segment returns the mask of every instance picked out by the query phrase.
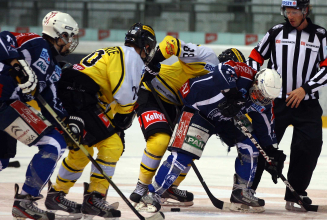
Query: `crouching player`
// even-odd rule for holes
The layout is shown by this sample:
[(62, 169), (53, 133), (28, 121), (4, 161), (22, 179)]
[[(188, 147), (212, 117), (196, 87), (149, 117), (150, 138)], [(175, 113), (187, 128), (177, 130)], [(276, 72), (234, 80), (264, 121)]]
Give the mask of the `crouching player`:
[[(281, 78), (277, 72), (266, 68), (255, 75), (255, 71), (244, 63), (238, 61), (237, 57), (233, 60), (224, 61), (220, 55), (220, 60), (222, 63), (217, 66), (211, 74), (188, 80), (178, 92), (183, 99), (184, 106), (178, 123), (175, 127), (174, 133), (169, 144), (169, 149), (172, 153), (160, 167), (153, 183), (149, 185), (149, 192), (141, 200), (143, 203), (154, 211), (160, 210), (160, 197), (170, 186), (178, 176), (181, 171), (194, 159), (199, 159), (210, 136), (215, 133), (222, 133), (223, 128), (222, 125), (229, 123), (234, 126), (231, 117), (248, 113), (253, 121), (253, 133), (261, 144), (266, 147), (267, 152), (271, 152), (270, 156), (274, 157), (278, 165), (278, 170), (271, 171), (274, 175), (281, 172), (285, 155), (280, 151), (273, 147), (276, 143), (273, 133), (273, 117), (270, 104), (273, 99), (278, 96), (281, 85)], [(240, 156), (236, 159), (233, 191), (231, 197), (231, 210), (238, 211), (247, 211), (260, 212), (264, 211), (264, 200), (258, 198), (254, 196), (254, 191), (250, 189), (255, 173), (258, 154), (258, 150), (246, 137), (235, 140)], [(234, 131), (239, 133), (238, 138), (243, 135), (235, 127)]]
[(43, 107), (41, 110), (42, 114), (26, 103), (35, 98), (36, 94), (39, 94), (46, 99), (53, 109), (62, 117), (66, 115), (56, 94), (56, 88), (55, 84), (61, 76), (61, 70), (55, 56), (60, 55), (64, 56), (72, 52), (78, 44), (78, 26), (74, 19), (68, 14), (56, 11), (47, 14), (43, 20), (43, 37), (33, 33), (15, 33), (6, 31), (0, 32), (0, 130), (5, 132), (12, 137), (21, 142), (29, 146), (35, 145), (39, 148), (39, 152), (33, 157), (27, 169), (25, 181), (20, 194), (18, 184), (15, 184), (15, 194), (12, 212), (12, 216), (22, 219), (28, 218), (33, 219), (53, 220), (55, 217), (54, 213), (44, 211), (37, 207), (35, 201), (41, 198), (40, 192), (48, 181), (58, 161), (66, 148), (66, 144), (62, 135), (56, 131), (49, 121), (55, 121)]

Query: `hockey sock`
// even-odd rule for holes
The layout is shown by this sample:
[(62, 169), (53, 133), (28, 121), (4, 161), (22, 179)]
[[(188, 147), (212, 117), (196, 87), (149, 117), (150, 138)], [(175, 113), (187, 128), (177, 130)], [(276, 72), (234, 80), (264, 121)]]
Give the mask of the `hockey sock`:
[(57, 162), (60, 158), (64, 151), (66, 147), (65, 141), (63, 137), (60, 133), (55, 130), (53, 130), (40, 139), (35, 145), (37, 145), (39, 149), (38, 153), (34, 155), (28, 167), (26, 174), (26, 179), (22, 188), (24, 191), (33, 196), (38, 196), (45, 185), (48, 181), (55, 167)]
[(237, 144), (238, 150), (241, 156), (242, 157), (237, 157), (235, 163), (235, 169), (236, 173), (243, 181), (247, 186), (247, 187), (251, 187), (255, 174), (257, 166), (257, 161), (259, 153), (257, 149), (249, 139), (247, 139), (242, 142)]
[(173, 183), (180, 174), (187, 166), (191, 162), (193, 158), (191, 156), (178, 152), (173, 151), (171, 155), (163, 163), (160, 167), (153, 183), (148, 186), (150, 192), (155, 192), (159, 194), (160, 195), (164, 193)]

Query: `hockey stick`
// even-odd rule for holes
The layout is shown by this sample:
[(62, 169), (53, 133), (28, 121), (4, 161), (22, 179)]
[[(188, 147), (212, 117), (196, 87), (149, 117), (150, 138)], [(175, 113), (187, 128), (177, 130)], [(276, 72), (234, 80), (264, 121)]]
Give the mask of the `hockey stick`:
[(21, 166), (19, 161), (12, 161), (11, 163), (10, 161), (7, 167), (19, 168)]
[(147, 218), (143, 217), (134, 207), (129, 201), (115, 184), (99, 165), (93, 158), (89, 153), (84, 146), (80, 144), (78, 140), (75, 136), (67, 126), (60, 118), (51, 107), (43, 98), (41, 95), (37, 95), (37, 98), (41, 103), (53, 117), (60, 125), (65, 132), (83, 152), (93, 164), (105, 178), (120, 196), (130, 208), (137, 216), (140, 220), (160, 220), (165, 219), (164, 215), (161, 211), (152, 216)]
[[(229, 212), (230, 203), (225, 202), (218, 199), (212, 194), (205, 182), (202, 176), (196, 166), (194, 162), (192, 160), (191, 165), (199, 180), (207, 194), (212, 203), (215, 207), (224, 210), (228, 210)], [(167, 112), (163, 105), (154, 88), (151, 82), (147, 81), (146, 84), (151, 91), (159, 106), (168, 122), (168, 123), (171, 130), (172, 132), (174, 127), (173, 124), (173, 123), (169, 117)]]
[[(290, 190), (295, 198), (297, 199), (298, 203), (299, 204), (303, 206), (307, 211), (320, 212), (327, 212), (327, 207), (326, 205), (322, 206), (314, 205), (310, 205), (304, 202), (303, 200), (293, 188), (285, 177), (281, 173), (280, 177), (285, 184)], [(250, 131), (245, 127), (241, 120), (236, 116), (235, 115), (234, 120), (236, 123), (237, 128), (246, 136), (247, 136), (260, 152), (269, 164), (272, 165), (272, 163), (269, 157), (256, 140), (252, 135)]]

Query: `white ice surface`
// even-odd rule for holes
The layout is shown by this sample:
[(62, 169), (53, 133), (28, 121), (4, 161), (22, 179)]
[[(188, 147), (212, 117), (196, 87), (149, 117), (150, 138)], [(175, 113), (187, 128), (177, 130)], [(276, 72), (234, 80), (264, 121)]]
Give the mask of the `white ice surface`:
[[(234, 164), (236, 155), (236, 149), (232, 147), (231, 152), (227, 153), (227, 147), (222, 145), (220, 140), (216, 136), (212, 136), (206, 146), (202, 157), (196, 164), (207, 184), (211, 189), (212, 193), (218, 198), (225, 199), (230, 197), (234, 171)], [(137, 120), (135, 120), (131, 128), (125, 132), (126, 148), (124, 153), (117, 165), (116, 171), (113, 180), (123, 192), (127, 198), (133, 190), (139, 174), (139, 166), (144, 148), (145, 148), (145, 142)], [(26, 168), (34, 154), (38, 151), (37, 147), (28, 147), (23, 145), (19, 145), (17, 155), (14, 160), (19, 160), (21, 164), (21, 168), (17, 169), (6, 169), (0, 173), (0, 187), (2, 183), (24, 183)], [(315, 171), (313, 175), (309, 189), (320, 190), (327, 190), (327, 150), (324, 145)], [(196, 194), (197, 191), (204, 192), (194, 172), (191, 170), (181, 187)], [(287, 156), (283, 173), (287, 177), (287, 173), (290, 150), (290, 145), (293, 127), (289, 127), (286, 132), (282, 141), (279, 147), (284, 151)], [(266, 192), (264, 193), (257, 193), (256, 196), (266, 198), (266, 204), (273, 203), (280, 203), (280, 207), (284, 206), (283, 195)], [(269, 174), (265, 172), (261, 181), (260, 186), (273, 189), (284, 189), (285, 185), (279, 180), (278, 184), (273, 183)], [(192, 212), (186, 214), (180, 213), (168, 213), (166, 219), (171, 219), (173, 215), (179, 216), (185, 219), (194, 219), (199, 217), (199, 214), (206, 219), (217, 219), (217, 215), (207, 215)], [(91, 168), (92, 166), (88, 165), (77, 183), (88, 182)], [(109, 194), (110, 201), (115, 200), (111, 197), (120, 197), (111, 187)], [(84, 190), (80, 187), (73, 187), (70, 192), (81, 193)], [(2, 217), (10, 215), (11, 209), (6, 212), (0, 212), (0, 219), (5, 219)], [(58, 171), (59, 163), (51, 179), (54, 183)], [(194, 200), (207, 198), (203, 192), (201, 195), (196, 195)], [(226, 213), (219, 217), (223, 217), (227, 219), (237, 217), (234, 215), (230, 216)], [(280, 197), (279, 201), (269, 201), (268, 197)], [(327, 130), (323, 129), (325, 144), (327, 140)], [(290, 219), (294, 216), (290, 214), (289, 218), (287, 212), (282, 215)], [(217, 187), (229, 187), (225, 189), (217, 189)], [(327, 219), (327, 213), (326, 216), (318, 219)], [(270, 216), (274, 217), (273, 210)], [(254, 218), (260, 217), (254, 214)], [(311, 216), (310, 219), (316, 219)], [(129, 218), (120, 218), (123, 219), (131, 219)], [(168, 154), (163, 157), (165, 159)], [(323, 203), (327, 204), (327, 200)], [(241, 215), (236, 216), (241, 218)], [(63, 155), (66, 156), (67, 152)]]

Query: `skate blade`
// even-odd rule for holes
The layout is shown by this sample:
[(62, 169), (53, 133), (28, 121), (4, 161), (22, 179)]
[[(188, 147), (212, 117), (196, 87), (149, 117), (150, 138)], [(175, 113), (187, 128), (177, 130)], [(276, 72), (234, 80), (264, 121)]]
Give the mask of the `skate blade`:
[(188, 207), (193, 205), (194, 203), (193, 201), (187, 202), (181, 202), (171, 199), (161, 199), (160, 204), (161, 206), (174, 207)]
[(244, 204), (238, 203), (231, 203), (229, 209), (232, 211), (238, 212), (251, 213), (257, 213), (264, 212), (265, 210), (264, 206), (256, 207), (252, 207)]
[(303, 206), (293, 202), (286, 202), (285, 209), (289, 211), (300, 212), (307, 212), (307, 211)]
[(55, 214), (55, 219), (58, 220), (80, 220), (83, 216), (83, 214), (81, 213), (70, 213), (69, 215), (65, 215)]
[[(83, 218), (82, 216), (81, 220), (91, 220), (95, 217), (99, 217), (95, 215), (91, 215), (83, 214)], [(108, 220), (119, 220), (119, 217), (109, 217), (111, 218), (107, 217), (102, 217), (103, 219)]]

